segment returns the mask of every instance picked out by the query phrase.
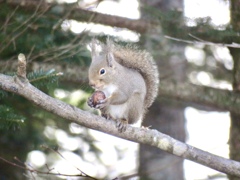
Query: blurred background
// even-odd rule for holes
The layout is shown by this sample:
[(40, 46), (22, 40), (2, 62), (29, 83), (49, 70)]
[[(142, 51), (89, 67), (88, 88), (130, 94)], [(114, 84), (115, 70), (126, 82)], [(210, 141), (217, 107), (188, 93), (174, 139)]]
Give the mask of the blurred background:
[[(177, 139), (206, 151), (231, 159), (240, 160), (240, 128), (237, 96), (233, 94), (239, 90), (240, 84), (239, 68), (240, 52), (239, 47), (240, 13), (240, 5), (239, 0), (120, 0), (16, 0), (8, 1), (0, 0), (0, 73), (13, 76), (16, 71), (18, 53), (24, 53), (27, 58), (28, 79), (32, 84), (51, 96), (92, 113), (99, 113), (87, 106), (86, 101), (93, 91), (88, 84), (87, 70), (91, 60), (90, 55), (89, 43), (94, 36), (104, 43), (107, 37), (114, 39), (118, 44), (137, 44), (139, 48), (148, 50), (154, 57), (158, 65), (160, 74), (160, 90), (158, 98), (149, 111), (143, 123), (145, 127), (156, 129)], [(137, 144), (124, 140), (68, 122), (33, 105), (22, 97), (0, 90), (0, 180), (19, 179), (112, 179), (119, 177), (127, 179), (185, 180), (225, 179), (238, 179), (218, 172), (197, 164), (177, 157), (150, 146)]]

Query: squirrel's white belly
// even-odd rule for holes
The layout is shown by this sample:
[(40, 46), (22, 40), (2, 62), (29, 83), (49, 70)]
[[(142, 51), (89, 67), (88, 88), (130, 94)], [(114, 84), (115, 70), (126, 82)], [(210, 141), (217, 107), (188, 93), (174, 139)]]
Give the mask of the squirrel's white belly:
[(107, 98), (109, 98), (113, 93), (113, 92), (117, 91), (117, 86), (112, 84), (105, 86), (102, 90)]
[(110, 105), (108, 108), (108, 112), (113, 119), (122, 119), (126, 116), (125, 115), (127, 108), (127, 103), (123, 103), (125, 104), (115, 105)]

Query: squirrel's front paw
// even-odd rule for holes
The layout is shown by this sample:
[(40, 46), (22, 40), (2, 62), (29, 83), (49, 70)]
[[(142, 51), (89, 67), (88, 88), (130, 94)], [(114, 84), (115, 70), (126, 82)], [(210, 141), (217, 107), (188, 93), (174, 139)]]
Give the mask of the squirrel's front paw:
[(91, 98), (90, 96), (87, 101), (88, 106), (91, 106), (89, 107), (94, 108), (95, 106), (93, 100), (92, 96)]
[(101, 109), (105, 107), (107, 103), (107, 100), (106, 99), (102, 100), (93, 101), (95, 100), (91, 97), (89, 97), (87, 102), (88, 106), (90, 106), (92, 108)]
[(102, 109), (107, 106), (107, 99), (102, 99), (104, 100), (98, 100), (96, 103), (95, 108), (98, 109)]
[(89, 97), (87, 102), (90, 107), (98, 109), (101, 109), (107, 105), (103, 105), (107, 102), (105, 94), (101, 91), (95, 91), (90, 98)]

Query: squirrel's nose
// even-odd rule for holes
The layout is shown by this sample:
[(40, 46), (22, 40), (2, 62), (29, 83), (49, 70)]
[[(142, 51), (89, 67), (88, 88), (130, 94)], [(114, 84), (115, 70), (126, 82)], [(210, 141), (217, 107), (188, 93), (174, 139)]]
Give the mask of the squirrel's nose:
[(89, 85), (93, 88), (96, 86), (94, 82), (90, 81), (89, 80)]

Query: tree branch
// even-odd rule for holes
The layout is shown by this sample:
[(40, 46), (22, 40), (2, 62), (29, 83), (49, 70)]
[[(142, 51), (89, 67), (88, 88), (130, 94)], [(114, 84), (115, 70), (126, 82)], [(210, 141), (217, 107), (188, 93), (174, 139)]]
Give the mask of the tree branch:
[(190, 102), (215, 108), (221, 110), (233, 112), (237, 114), (240, 114), (239, 110), (240, 108), (240, 94), (237, 92), (228, 90), (218, 89), (210, 87), (205, 86), (201, 86), (188, 83), (175, 83), (171, 81), (168, 81), (164, 80), (166, 81), (161, 81), (161, 85), (159, 91), (159, 95), (160, 97), (164, 97)]
[(161, 133), (156, 130), (152, 130), (144, 128), (139, 128), (128, 126), (124, 133), (119, 133), (114, 122), (101, 117), (82, 110), (58, 100), (53, 98), (42, 92), (30, 84), (27, 79), (17, 76), (14, 77), (0, 74), (0, 89), (14, 93), (24, 97), (33, 103), (41, 108), (65, 119), (70, 122), (74, 122), (80, 125), (112, 135), (121, 138), (135, 142), (151, 145), (175, 155), (198, 163), (224, 173), (229, 174), (240, 177), (240, 163), (238, 162), (214, 155), (186, 144), (176, 140), (167, 135)]
[[(196, 85), (188, 83), (176, 83), (172, 81), (166, 80), (161, 80), (161, 85), (159, 88), (159, 98), (168, 98), (175, 99), (190, 103), (194, 103), (196, 105), (202, 105), (210, 107), (220, 111), (228, 111), (233, 112), (236, 114), (240, 114), (240, 94), (237, 92), (228, 90), (220, 89), (204, 86)], [(61, 77), (60, 81), (71, 83), (87, 83), (88, 79), (87, 74), (87, 67), (81, 67), (67, 63), (63, 64), (60, 61), (58, 64), (50, 62), (37, 62), (33, 61), (29, 63), (28, 71), (35, 71), (41, 69), (46, 70), (54, 69), (58, 72), (63, 72), (64, 76)], [(11, 60), (5, 61), (0, 61), (0, 69), (4, 70), (4, 72), (13, 72), (17, 69), (18, 65), (17, 61)]]
[(192, 37), (196, 40), (186, 40), (172, 37), (168, 36), (165, 36), (165, 38), (176, 41), (181, 42), (182, 42), (195, 45), (197, 44), (206, 45), (212, 46), (227, 47), (236, 48), (240, 48), (240, 44), (236, 43), (233, 43), (233, 42), (230, 44), (219, 43), (215, 43), (203, 40), (199, 38), (197, 38), (194, 36), (190, 34), (188, 35)]
[[(233, 112), (236, 114), (240, 114), (240, 94), (237, 92), (228, 90), (220, 89), (204, 86), (196, 85), (188, 83), (176, 83), (172, 81), (166, 80), (161, 80), (161, 84), (159, 88), (159, 98), (168, 98), (175, 99), (190, 103), (193, 103), (197, 105), (201, 105), (208, 106), (217, 110), (222, 111), (228, 111)], [(28, 71), (35, 71), (41, 69), (46, 70), (54, 69), (58, 72), (63, 72), (64, 76), (61, 77), (60, 81), (71, 83), (85, 83), (88, 81), (87, 72), (87, 68), (69, 64), (70, 63), (63, 64), (59, 62), (59, 64), (54, 63), (50, 62), (37, 62), (33, 61), (29, 63)], [(17, 62), (13, 60), (8, 60), (6, 61), (0, 61), (0, 68), (6, 72), (12, 72), (16, 70), (18, 66)]]
[[(137, 19), (137, 20), (126, 18), (118, 16), (109, 15), (92, 11), (87, 10), (77, 7), (76, 4), (56, 4), (44, 2), (42, 2), (39, 9), (44, 10), (49, 9), (49, 12), (56, 18), (65, 20), (63, 18), (63, 17), (67, 19), (73, 19), (78, 21), (89, 22), (91, 19), (91, 22), (101, 24), (108, 25), (113, 27), (126, 28), (133, 31), (140, 33), (144, 33), (158, 25), (159, 25), (158, 22), (154, 21), (149, 21), (141, 19)], [(7, 1), (8, 4), (14, 6), (19, 6), (27, 10), (32, 11), (39, 5), (39, 1), (25, 0), (10, 0), (12, 1)]]

